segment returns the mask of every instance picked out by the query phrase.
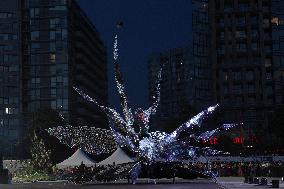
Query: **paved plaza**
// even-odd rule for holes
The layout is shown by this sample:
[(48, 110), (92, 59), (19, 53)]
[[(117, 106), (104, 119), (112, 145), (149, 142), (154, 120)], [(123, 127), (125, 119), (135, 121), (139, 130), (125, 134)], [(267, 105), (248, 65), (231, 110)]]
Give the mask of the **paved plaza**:
[[(263, 189), (272, 188), (271, 185), (271, 178), (268, 178), (268, 185), (266, 186), (260, 186), (260, 185), (244, 183), (244, 178), (240, 177), (221, 177), (223, 178), (218, 178), (218, 183), (222, 186), (227, 189)], [(284, 182), (281, 182), (280, 180), (280, 188), (284, 188)], [(279, 179), (281, 178), (276, 178)]]
[[(271, 188), (271, 183), (267, 186), (259, 186), (259, 185), (243, 183), (243, 178), (233, 177), (226, 177), (224, 178), (218, 178), (218, 182), (216, 183), (209, 179), (199, 179), (189, 180), (177, 179), (177, 184), (172, 184), (172, 180), (158, 180), (156, 185), (151, 181), (147, 184), (147, 180), (139, 180), (136, 185), (127, 184), (125, 180), (114, 183), (99, 183), (80, 185), (76, 185), (64, 182), (42, 182), (32, 183), (20, 184), (0, 185), (0, 189), (266, 189)], [(284, 188), (284, 183), (280, 181), (280, 188)]]
[(179, 180), (176, 184), (172, 184), (169, 180), (167, 181), (158, 181), (156, 185), (152, 182), (148, 183), (144, 180), (140, 181), (135, 185), (127, 184), (124, 182), (115, 183), (107, 184), (96, 184), (80, 185), (76, 185), (65, 183), (59, 182), (61, 183), (55, 182), (41, 182), (37, 183), (19, 184), (4, 185), (0, 185), (0, 189), (223, 189), (219, 185), (210, 180), (206, 179), (197, 179), (193, 180)]

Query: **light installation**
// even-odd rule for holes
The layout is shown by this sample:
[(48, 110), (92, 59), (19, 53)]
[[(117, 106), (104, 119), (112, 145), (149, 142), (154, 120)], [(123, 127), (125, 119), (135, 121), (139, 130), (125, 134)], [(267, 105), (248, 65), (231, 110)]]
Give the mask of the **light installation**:
[[(200, 132), (203, 120), (215, 111), (220, 106), (217, 104), (209, 107), (188, 120), (172, 132), (168, 133), (157, 131), (153, 132), (149, 132), (149, 121), (152, 115), (156, 113), (160, 100), (160, 85), (162, 77), (163, 66), (158, 70), (155, 91), (153, 98), (153, 103), (149, 108), (144, 110), (139, 107), (134, 113), (130, 107), (125, 90), (122, 76), (118, 62), (119, 51), (118, 46), (118, 34), (114, 38), (113, 61), (114, 59), (115, 79), (116, 85), (120, 99), (122, 110), (122, 115), (116, 110), (102, 105), (78, 87), (72, 87), (81, 97), (99, 107), (107, 116), (110, 122), (108, 130), (85, 126), (80, 126), (74, 127), (70, 125), (56, 127), (48, 129), (49, 134), (55, 136), (63, 143), (71, 147), (79, 147), (89, 153), (93, 154), (112, 153), (118, 146), (126, 148), (136, 156), (136, 162), (129, 173), (131, 178), (137, 178), (141, 169), (142, 164), (149, 166), (157, 162), (182, 162), (185, 158), (193, 158), (197, 157), (201, 154), (211, 155), (220, 154), (221, 152), (208, 147), (203, 147), (192, 145), (189, 141), (201, 142), (202, 143), (209, 141), (215, 135), (222, 131), (226, 131), (242, 123), (236, 124), (224, 124), (217, 128), (206, 132)], [(181, 133), (186, 133), (186, 137), (181, 137)], [(208, 172), (204, 172), (203, 175), (208, 175)]]

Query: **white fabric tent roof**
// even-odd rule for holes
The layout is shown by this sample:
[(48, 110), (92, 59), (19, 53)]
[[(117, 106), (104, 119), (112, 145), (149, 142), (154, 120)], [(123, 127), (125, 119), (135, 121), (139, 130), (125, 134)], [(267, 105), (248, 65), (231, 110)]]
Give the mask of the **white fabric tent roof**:
[(134, 160), (129, 157), (121, 148), (117, 148), (117, 150), (110, 156), (104, 160), (98, 163), (98, 165), (113, 165), (113, 163), (117, 164), (121, 164), (125, 163), (134, 162)]
[(199, 156), (201, 157), (198, 157), (196, 161), (202, 163), (207, 163), (209, 161), (203, 156)]
[(95, 161), (94, 161), (90, 158), (87, 155), (83, 150), (79, 149), (74, 153), (74, 154), (62, 162), (57, 164), (56, 167), (60, 168), (73, 167), (81, 165), (82, 161), (86, 166), (91, 166), (95, 165)]

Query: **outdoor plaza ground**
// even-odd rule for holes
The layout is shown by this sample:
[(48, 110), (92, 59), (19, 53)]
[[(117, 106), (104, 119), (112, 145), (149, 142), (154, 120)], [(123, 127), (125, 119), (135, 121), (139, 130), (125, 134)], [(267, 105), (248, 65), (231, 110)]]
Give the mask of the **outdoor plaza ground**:
[[(64, 182), (42, 182), (32, 183), (18, 184), (0, 185), (0, 189), (115, 189), (119, 188), (124, 189), (257, 189), (272, 188), (270, 183), (271, 179), (268, 179), (269, 183), (267, 186), (261, 186), (253, 184), (248, 184), (243, 182), (243, 177), (223, 177), (219, 178), (217, 184), (210, 179), (195, 179), (191, 180), (177, 179), (175, 184), (172, 183), (172, 180), (168, 179), (163, 179), (157, 180), (157, 184), (154, 184), (153, 179), (148, 183), (148, 179), (141, 179), (137, 181), (137, 185), (127, 184), (127, 181), (125, 180), (118, 181), (114, 183), (93, 183), (81, 185), (76, 185)], [(280, 181), (280, 188), (284, 188), (284, 183)]]

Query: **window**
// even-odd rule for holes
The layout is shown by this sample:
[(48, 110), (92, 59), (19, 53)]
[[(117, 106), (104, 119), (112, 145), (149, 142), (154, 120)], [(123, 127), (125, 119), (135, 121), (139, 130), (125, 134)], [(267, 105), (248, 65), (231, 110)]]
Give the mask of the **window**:
[(3, 61), (6, 62), (14, 62), (18, 61), (18, 56), (16, 55), (9, 55), (11, 54), (7, 55), (9, 54), (4, 54), (3, 57)]
[(32, 78), (31, 81), (32, 84), (40, 84), (40, 78)]
[(252, 43), (251, 45), (251, 49), (256, 51), (260, 48), (259, 47), (258, 43)]
[(256, 98), (253, 96), (249, 96), (248, 99), (248, 103), (251, 104), (255, 104), (256, 102)]
[(51, 48), (49, 50), (53, 52), (57, 51), (56, 50), (56, 43), (55, 42), (51, 42), (49, 47)]
[(17, 114), (18, 113), (18, 109), (17, 108), (13, 108), (7, 107), (5, 109), (5, 114)]
[(242, 85), (238, 84), (239, 85), (233, 85), (233, 92), (238, 94), (242, 92)]
[(229, 90), (229, 89), (228, 85), (224, 85), (223, 88), (223, 90), (224, 94), (228, 94)]
[(39, 40), (39, 31), (32, 31), (31, 34), (31, 40)]
[(241, 38), (242, 39), (246, 38), (246, 32), (244, 31), (236, 31), (235, 36), (237, 38)]
[(249, 5), (248, 7), (248, 3), (239, 3), (238, 7), (240, 11), (248, 11)]
[(7, 52), (11, 51), (15, 51), (17, 47), (15, 46), (17, 45), (10, 44), (6, 44), (4, 45), (0, 45), (0, 53), (2, 51)]
[(251, 93), (255, 93), (255, 85), (253, 84), (249, 84), (248, 87), (248, 92)]
[(51, 101), (51, 107), (52, 109), (56, 109), (56, 101)]
[(273, 17), (271, 20), (271, 24), (275, 26), (283, 25), (284, 24), (284, 20), (280, 19), (282, 18), (277, 17)]
[(52, 18), (54, 19), (50, 19), (50, 28), (60, 28), (68, 26), (67, 25), (66, 19), (64, 18)]
[(52, 77), (50, 80), (50, 83), (51, 87), (56, 87), (56, 77)]
[(30, 8), (30, 17), (33, 18), (39, 17), (39, 8)]
[(58, 6), (50, 7), (49, 10), (52, 11), (64, 11), (68, 8), (66, 6), (62, 5), (56, 5)]
[(56, 54), (50, 54), (49, 57), (50, 62), (55, 63), (56, 61)]
[(12, 18), (14, 14), (9, 12), (0, 12), (0, 19)]
[(272, 51), (272, 47), (268, 45), (265, 45), (264, 47), (265, 53), (266, 53), (270, 54)]
[(68, 109), (68, 99), (63, 99), (63, 109), (66, 110)]
[(270, 20), (268, 19), (263, 19), (263, 28), (268, 28), (270, 25)]
[(252, 30), (251, 35), (252, 38), (258, 38), (259, 34), (260, 33), (256, 30)]
[(55, 40), (55, 31), (50, 31), (50, 37), (49, 35), (50, 39), (51, 40)]
[(236, 44), (237, 48), (240, 52), (246, 52), (247, 50), (247, 44), (245, 43), (240, 43)]
[(222, 27), (224, 27), (224, 19), (220, 19), (219, 21), (219, 25)]
[(66, 29), (62, 29), (62, 38), (63, 40), (67, 39), (67, 34), (68, 36), (67, 31)]
[(253, 23), (257, 23), (258, 21), (258, 17), (256, 16), (252, 16), (251, 19), (252, 24)]
[(266, 73), (266, 78), (267, 80), (271, 80), (272, 78), (272, 74), (270, 73)]
[(224, 81), (228, 81), (228, 72), (224, 72), (223, 74), (224, 78)]
[(239, 96), (238, 95), (235, 99), (235, 103), (238, 105), (241, 105), (243, 102), (243, 98)]
[(225, 33), (224, 32), (220, 32), (220, 40), (224, 40), (225, 38)]
[(40, 49), (40, 43), (31, 43), (31, 50), (32, 52), (37, 51)]
[(235, 72), (232, 72), (233, 78), (233, 80), (241, 80), (241, 72), (237, 71), (233, 71)]
[(54, 65), (55, 66), (50, 66), (49, 70), (50, 68), (50, 74), (56, 74), (56, 66)]
[(17, 35), (15, 34), (0, 34), (0, 40), (5, 40), (3, 41), (10, 40), (16, 40), (17, 39)]
[(274, 94), (273, 93), (273, 87), (271, 86), (266, 86), (266, 91), (268, 95)]
[(266, 58), (265, 61), (265, 66), (266, 68), (270, 68), (271, 66), (271, 59)]
[(224, 48), (225, 50), (224, 45), (220, 45), (217, 49), (218, 54), (224, 54)]
[(52, 88), (50, 92), (51, 97), (54, 98), (56, 97), (56, 89), (54, 88)]
[(247, 80), (249, 81), (253, 81), (254, 79), (254, 72), (252, 71), (248, 71), (246, 75)]
[(233, 10), (233, 4), (231, 0), (225, 0), (224, 3), (224, 12), (229, 12)]
[(34, 100), (37, 99), (41, 98), (40, 97), (40, 89), (33, 89), (35, 90), (31, 90), (30, 93), (30, 98)]
[(245, 26), (246, 22), (246, 18), (244, 17), (241, 17), (237, 18), (237, 25), (241, 26)]
[(57, 30), (56, 29), (55, 36), (56, 41), (57, 40), (61, 40), (62, 38), (62, 34), (61, 29)]

